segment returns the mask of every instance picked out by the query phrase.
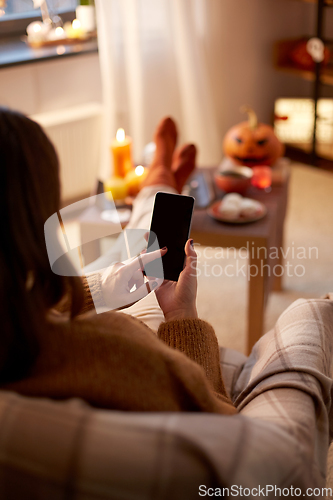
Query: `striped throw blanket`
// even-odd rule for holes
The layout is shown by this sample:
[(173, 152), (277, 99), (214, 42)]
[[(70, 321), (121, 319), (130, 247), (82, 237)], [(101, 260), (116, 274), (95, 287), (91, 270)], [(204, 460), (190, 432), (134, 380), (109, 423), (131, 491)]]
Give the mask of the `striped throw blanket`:
[(137, 413), (97, 410), (79, 400), (60, 402), (22, 397), (10, 392), (0, 392), (0, 499), (60, 499), (91, 500), (114, 499), (189, 500), (204, 497), (238, 496), (274, 498), (279, 497), (312, 496), (318, 498), (330, 496), (324, 489), (326, 464), (331, 418), (333, 331), (333, 299), (297, 300), (282, 314), (274, 328), (258, 341), (249, 358), (228, 349), (221, 348), (221, 365), (228, 390), (240, 410), (237, 416), (196, 413)]

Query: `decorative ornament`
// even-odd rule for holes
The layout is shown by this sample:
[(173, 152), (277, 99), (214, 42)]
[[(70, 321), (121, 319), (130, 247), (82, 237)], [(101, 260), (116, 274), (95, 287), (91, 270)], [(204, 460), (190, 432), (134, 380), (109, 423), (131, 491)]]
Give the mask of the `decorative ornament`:
[(223, 142), (223, 150), (226, 156), (230, 158), (236, 165), (244, 165), (250, 167), (264, 165), (273, 165), (279, 157), (281, 157), (284, 151), (284, 146), (277, 138), (272, 127), (266, 124), (258, 123), (257, 114), (250, 108), (244, 105), (240, 111), (248, 114), (248, 121), (239, 123), (231, 128), (227, 133)]
[(301, 40), (293, 49), (290, 54), (290, 58), (293, 63), (300, 69), (307, 71), (313, 71), (315, 68), (315, 62), (321, 63), (324, 67), (329, 63), (330, 57), (330, 51), (319, 38), (314, 37), (308, 40)]

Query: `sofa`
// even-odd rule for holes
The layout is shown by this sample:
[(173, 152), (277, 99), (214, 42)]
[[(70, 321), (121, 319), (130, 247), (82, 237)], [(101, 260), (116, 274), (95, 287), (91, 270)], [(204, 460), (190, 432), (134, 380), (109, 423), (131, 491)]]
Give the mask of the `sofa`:
[(227, 389), (239, 410), (236, 416), (196, 413), (140, 413), (103, 410), (89, 406), (86, 402), (75, 398), (63, 401), (25, 397), (9, 391), (0, 391), (0, 498), (4, 500), (51, 500), (154, 499), (190, 500), (206, 496), (265, 496), (269, 498), (279, 496), (295, 496), (293, 492), (307, 494), (324, 489), (331, 417), (333, 329), (333, 301), (328, 299), (297, 300), (282, 314), (274, 328), (257, 342), (249, 359), (233, 350), (221, 348), (221, 367)]

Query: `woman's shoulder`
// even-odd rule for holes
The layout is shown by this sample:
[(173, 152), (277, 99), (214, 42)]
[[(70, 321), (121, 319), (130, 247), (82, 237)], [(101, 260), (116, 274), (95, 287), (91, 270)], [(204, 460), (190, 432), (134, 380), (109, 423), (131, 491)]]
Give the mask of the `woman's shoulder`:
[(65, 315), (53, 314), (48, 317), (51, 330), (57, 330), (60, 335), (63, 334), (72, 338), (79, 338), (84, 341), (91, 337), (96, 340), (101, 337), (109, 337), (119, 338), (123, 340), (130, 338), (133, 342), (136, 339), (149, 337), (150, 339), (157, 340), (155, 333), (146, 325), (138, 319), (118, 311), (110, 311), (99, 314), (95, 312), (90, 311), (71, 319)]

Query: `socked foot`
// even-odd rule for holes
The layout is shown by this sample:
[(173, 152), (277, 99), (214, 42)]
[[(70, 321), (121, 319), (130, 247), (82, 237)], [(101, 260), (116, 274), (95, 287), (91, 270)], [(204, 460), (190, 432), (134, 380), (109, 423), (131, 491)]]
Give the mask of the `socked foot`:
[(175, 122), (169, 117), (162, 119), (156, 129), (154, 136), (154, 141), (156, 145), (156, 149), (154, 157), (147, 176), (142, 185), (144, 187), (154, 185), (168, 185), (176, 189), (177, 189), (176, 181), (171, 169), (173, 155), (177, 140), (177, 130)]
[(181, 192), (186, 181), (193, 171), (195, 167), (196, 152), (197, 152), (196, 148), (194, 144), (187, 144), (176, 150), (174, 154), (172, 165), (172, 170), (176, 182), (177, 190)]
[(167, 168), (171, 169), (172, 160), (177, 141), (177, 137), (178, 135), (176, 125), (172, 118), (168, 117), (163, 118), (157, 127), (154, 136), (154, 141), (156, 145), (156, 149), (152, 165), (162, 165)]

